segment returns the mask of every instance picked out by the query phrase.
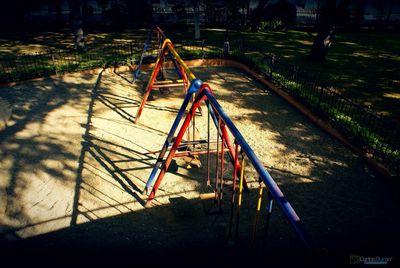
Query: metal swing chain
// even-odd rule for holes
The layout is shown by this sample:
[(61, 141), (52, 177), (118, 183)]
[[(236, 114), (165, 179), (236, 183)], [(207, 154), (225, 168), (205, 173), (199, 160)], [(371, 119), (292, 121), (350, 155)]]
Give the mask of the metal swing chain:
[(241, 161), (241, 170), (239, 182), (239, 192), (237, 209), (236, 218), (236, 225), (235, 238), (236, 242), (238, 240), (239, 230), (239, 225), (240, 211), (242, 203), (243, 186), (243, 182), (245, 165), (245, 156), (243, 151), (241, 151), (242, 160)]
[[(218, 201), (219, 205), (219, 209), (221, 212), (222, 208), (223, 189), (224, 181), (224, 177), (223, 179), (224, 173), (224, 153), (225, 149), (224, 144), (225, 140), (223, 135), (221, 135), (221, 155), (220, 174), (220, 178), (219, 197)], [(221, 131), (222, 133), (222, 129), (225, 127), (223, 121), (221, 121)]]
[(272, 195), (268, 189), (267, 190), (267, 198), (268, 196), (267, 211), (266, 220), (264, 234), (262, 249), (264, 249), (265, 248), (267, 243), (268, 231), (270, 223), (270, 221), (272, 213), (273, 203), (273, 199)]
[(256, 210), (256, 214), (254, 223), (253, 234), (253, 245), (256, 246), (256, 238), (258, 225), (261, 208), (262, 203), (263, 191), (263, 183), (261, 178), (259, 178), (259, 190), (258, 194)]
[(231, 203), (230, 220), (229, 227), (228, 238), (230, 239), (232, 235), (233, 216), (234, 210), (235, 197), (236, 189), (236, 178), (237, 172), (238, 154), (238, 150), (239, 146), (235, 139), (234, 144), (235, 142), (235, 152), (234, 161), (233, 178), (233, 182), (231, 199)]
[(218, 119), (217, 136), (217, 140), (216, 157), (216, 164), (215, 168), (216, 172), (215, 191), (215, 202), (218, 200), (219, 196), (219, 172), (218, 168), (219, 160), (219, 146), (220, 132), (221, 120), (220, 115)]
[(211, 186), (210, 177), (210, 141), (210, 125), (211, 113), (210, 115), (211, 109), (209, 101), (207, 106), (208, 110), (208, 116), (207, 125), (208, 129), (207, 134), (207, 187)]

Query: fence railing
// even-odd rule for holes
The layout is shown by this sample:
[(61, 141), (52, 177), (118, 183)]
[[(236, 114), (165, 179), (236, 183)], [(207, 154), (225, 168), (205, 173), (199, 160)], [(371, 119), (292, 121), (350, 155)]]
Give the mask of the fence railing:
[(396, 172), (400, 172), (400, 127), (396, 124), (378, 116), (361, 105), (349, 99), (333, 88), (325, 85), (318, 74), (312, 75), (308, 72), (273, 55), (264, 52), (259, 48), (255, 47), (251, 47), (242, 40), (236, 40), (229, 43), (230, 51), (229, 56), (251, 66), (273, 81), (284, 90), (312, 109), (321, 116), (328, 120), (337, 128), (366, 152), (373, 155), (386, 165)]
[(183, 59), (196, 59), (203, 58), (201, 59), (213, 58), (217, 58), (222, 57), (223, 53), (223, 46), (220, 44), (207, 42), (204, 40), (195, 41), (197, 40), (186, 40), (174, 45)]
[[(192, 59), (229, 57), (240, 61), (260, 72), (273, 81), (288, 93), (295, 97), (331, 123), (366, 152), (372, 154), (380, 161), (398, 173), (400, 168), (400, 127), (376, 115), (362, 106), (344, 96), (331, 87), (326, 87), (317, 74), (312, 74), (269, 53), (265, 53), (262, 49), (249, 45), (243, 40), (235, 40), (224, 45), (220, 43), (210, 43), (203, 40), (198, 41), (190, 40), (181, 42), (174, 46), (184, 60)], [(77, 71), (112, 65), (120, 65), (138, 62), (144, 44), (128, 43), (123, 44), (111, 45), (87, 50), (83, 52), (69, 51), (51, 51), (39, 54), (0, 58), (0, 82), (16, 81), (68, 72)], [(149, 49), (146, 53), (144, 63), (155, 61), (158, 51), (154, 43), (154, 49)]]
[(0, 83), (9, 82), (29, 79), (46, 76), (55, 75), (63, 73), (91, 69), (104, 66), (110, 64), (119, 64), (131, 62), (135, 62), (137, 56), (140, 51), (140, 47), (134, 43), (125, 43), (123, 44), (117, 44), (109, 45), (98, 48), (90, 48), (85, 51), (78, 52), (73, 50), (52, 50), (42, 53), (31, 55), (5, 56), (0, 58)]
[[(120, 44), (116, 44), (95, 48), (89, 48), (85, 51), (78, 52), (74, 50), (50, 50), (46, 52), (29, 55), (6, 56), (0, 57), (0, 83), (18, 81), (60, 74), (64, 73), (91, 69), (111, 65), (121, 65), (131, 63), (137, 63), (142, 52), (143, 44), (135, 43), (124, 43)], [(217, 44), (209, 44), (202, 40), (200, 41), (183, 41), (175, 47), (180, 51), (180, 54), (183, 59), (211, 58), (220, 57), (222, 54), (222, 47)], [(157, 45), (154, 40), (150, 47), (152, 48), (146, 51), (143, 63), (147, 63), (154, 62), (158, 54)]]

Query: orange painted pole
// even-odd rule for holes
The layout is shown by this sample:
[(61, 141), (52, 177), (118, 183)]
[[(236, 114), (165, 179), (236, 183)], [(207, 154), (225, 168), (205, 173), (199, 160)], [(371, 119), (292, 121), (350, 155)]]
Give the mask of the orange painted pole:
[(221, 118), (218, 119), (217, 134), (217, 140), (216, 155), (215, 174), (215, 190), (216, 188), (215, 195), (215, 201), (218, 201), (219, 197), (219, 171), (218, 167), (219, 161), (219, 142), (220, 136), (223, 137), (220, 135), (221, 123)]
[(239, 187), (239, 192), (237, 209), (236, 216), (236, 225), (235, 234), (235, 238), (236, 242), (238, 240), (239, 232), (239, 226), (240, 212), (242, 204), (243, 185), (244, 172), (244, 168), (245, 162), (244, 152), (242, 152), (242, 157), (241, 166), (242, 168), (240, 172)]
[[(225, 150), (224, 145), (225, 141), (224, 140), (224, 136), (222, 136), (221, 149), (221, 165), (220, 167), (221, 171), (220, 178), (219, 197), (218, 201), (219, 207), (220, 212), (222, 209), (223, 188), (224, 184), (224, 159), (225, 153), (224, 155)], [(225, 128), (224, 123), (222, 120), (221, 129), (223, 129)]]
[(153, 71), (150, 79), (146, 88), (146, 90), (138, 110), (134, 121), (135, 125), (137, 123), (141, 115), (148, 98), (152, 89), (158, 73), (164, 60), (164, 55), (166, 51), (166, 47), (164, 46), (159, 58), (157, 59), (156, 66)]
[(186, 93), (188, 84), (196, 78), (189, 68), (181, 58), (175, 49), (170, 39), (166, 38), (163, 43), (159, 54), (157, 58), (156, 65), (153, 71), (147, 86), (145, 93), (135, 117), (134, 123), (137, 123), (141, 115), (151, 91), (154, 87), (155, 80), (160, 70), (165, 59), (166, 53), (169, 52), (175, 57), (174, 61), (178, 63), (181, 68), (180, 72), (181, 72), (184, 83), (184, 89)]
[(238, 163), (238, 145), (235, 140), (235, 154), (233, 176), (233, 183), (231, 199), (231, 205), (230, 218), (229, 231), (228, 235), (229, 239), (231, 238), (232, 234), (233, 216), (234, 210), (235, 197), (236, 189), (236, 179)]

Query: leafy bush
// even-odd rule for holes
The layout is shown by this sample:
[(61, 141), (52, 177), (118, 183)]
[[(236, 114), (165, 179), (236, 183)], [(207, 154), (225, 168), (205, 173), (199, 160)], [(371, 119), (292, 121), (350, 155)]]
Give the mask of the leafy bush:
[(270, 21), (261, 21), (259, 27), (259, 31), (273, 31), (280, 30), (286, 27), (285, 23), (283, 21), (279, 20), (274, 20)]

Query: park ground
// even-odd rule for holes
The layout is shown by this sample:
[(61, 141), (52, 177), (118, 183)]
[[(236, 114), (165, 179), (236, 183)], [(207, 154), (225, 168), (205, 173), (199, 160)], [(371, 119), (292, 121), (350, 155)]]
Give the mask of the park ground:
[[(320, 64), (307, 61), (307, 57), (316, 33), (311, 32), (292, 30), (281, 31), (261, 32), (254, 33), (237, 31), (228, 31), (228, 40), (245, 39), (247, 43), (258, 47), (267, 53), (272, 53), (308, 71), (312, 77), (320, 77), (322, 82), (328, 86), (332, 86), (349, 97), (390, 121), (400, 122), (400, 79), (398, 73), (400, 69), (400, 39), (398, 33), (388, 32), (338, 32), (334, 43), (330, 49), (326, 63)], [(67, 29), (63, 31), (55, 32), (40, 32), (20, 33), (16, 32), (5, 34), (0, 38), (0, 55), (30, 54), (34, 52), (46, 51), (50, 49), (63, 49), (71, 47), (72, 38)], [(92, 46), (135, 41), (143, 43), (146, 38), (148, 29), (116, 32), (89, 31), (87, 37), (87, 43)], [(227, 33), (224, 29), (202, 29), (202, 37), (210, 43), (222, 45)], [(194, 34), (192, 29), (178, 30), (166, 30), (167, 36), (171, 38), (173, 42), (179, 43), (185, 40), (191, 40)]]
[[(104, 252), (104, 257), (112, 251), (125, 254), (120, 258), (137, 263), (137, 259), (147, 254), (144, 262), (161, 262), (184, 252), (191, 252), (200, 262), (215, 258), (220, 250), (235, 251), (226, 241), (230, 207), (228, 201), (224, 202), (224, 214), (206, 216), (204, 209), (210, 206), (199, 199), (199, 194), (204, 191), (206, 174), (205, 158), (201, 158), (202, 168), (189, 167), (186, 159), (177, 159), (162, 183), (152, 208), (142, 208), (146, 198), (141, 192), (157, 157), (156, 151), (160, 149), (183, 98), (181, 90), (156, 91), (143, 112), (139, 125), (133, 122), (149, 72), (143, 72), (138, 82), (132, 85), (132, 73), (116, 73), (104, 72), (100, 74), (70, 74), (52, 79), (21, 83), (14, 86), (1, 88), (0, 96), (9, 100), (16, 107), (7, 129), (0, 132), (0, 173), (1, 181), (0, 242), (6, 245), (2, 250), (11, 251), (20, 258), (33, 253), (72, 253), (65, 261), (76, 256), (88, 256), (87, 262), (95, 261), (88, 252)], [(231, 118), (272, 176), (303, 221), (307, 231), (328, 264), (337, 261), (348, 265), (350, 255), (367, 256), (398, 256), (396, 244), (400, 238), (398, 209), (399, 199), (398, 190), (370, 170), (362, 158), (352, 153), (348, 148), (319, 129), (283, 100), (251, 78), (236, 69), (216, 67), (192, 69), (197, 76), (210, 84), (223, 108)], [(275, 205), (270, 231), (268, 249), (285, 257), (301, 248), (287, 222)], [(245, 195), (240, 219), (239, 242), (248, 247), (251, 242), (258, 188), (257, 176), (249, 166), (245, 173), (251, 189)], [(199, 138), (206, 138), (206, 116), (198, 116), (195, 122)], [(229, 196), (231, 167), (225, 165), (226, 182), (225, 197)], [(256, 245), (262, 240), (263, 223), (260, 219), (257, 236)], [(159, 253), (166, 259), (156, 259)], [(214, 130), (210, 136), (217, 136)]]

